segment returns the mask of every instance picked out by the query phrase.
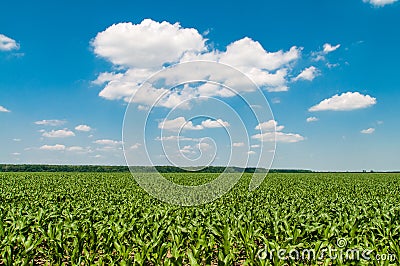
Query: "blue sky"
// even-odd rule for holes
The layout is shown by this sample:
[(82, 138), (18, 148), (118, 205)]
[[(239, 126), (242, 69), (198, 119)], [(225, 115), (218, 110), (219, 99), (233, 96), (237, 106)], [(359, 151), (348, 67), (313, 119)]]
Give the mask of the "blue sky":
[[(181, 2), (165, 2), (137, 3), (130, 1), (69, 1), (65, 3), (44, 0), (39, 4), (30, 1), (1, 3), (0, 30), (0, 163), (97, 164), (124, 165), (125, 160), (122, 148), (122, 125), (128, 100), (140, 82), (166, 65), (194, 59), (209, 59), (232, 65), (257, 82), (269, 103), (274, 117), (260, 122), (259, 129), (271, 130), (271, 125), (277, 129), (277, 145), (273, 168), (303, 168), (319, 170), (399, 170), (400, 165), (398, 133), (400, 129), (399, 119), (400, 85), (398, 70), (400, 38), (400, 3), (392, 0), (348, 1), (252, 1), (237, 5), (224, 1), (204, 1), (200, 4)], [(211, 122), (220, 119), (232, 132), (238, 132), (230, 114), (222, 108), (209, 122), (205, 117), (192, 121), (182, 134), (189, 140), (176, 150), (197, 157), (201, 145), (195, 141), (205, 137), (215, 138), (219, 154), (213, 164), (225, 164), (231, 146), (235, 154), (250, 158), (250, 165), (256, 164), (251, 158), (258, 155), (257, 145), (264, 144), (269, 153), (273, 144), (256, 138), (256, 124), (246, 117), (246, 111), (242, 112), (248, 132), (249, 144), (238, 140), (231, 143), (224, 138), (226, 131)], [(156, 146), (157, 130), (162, 129), (162, 122), (173, 106), (186, 99), (179, 93), (177, 102), (165, 102), (153, 111), (152, 130), (148, 135)], [(176, 122), (188, 122), (188, 115), (196, 110), (212, 110), (200, 104), (213, 105), (210, 100), (179, 109), (167, 119)], [(226, 102), (238, 109), (243, 108), (242, 104), (216, 86), (210, 95)], [(145, 113), (148, 107), (147, 97), (132, 104), (133, 117)], [(148, 143), (157, 163), (164, 164), (159, 150)], [(130, 144), (127, 150), (134, 154), (143, 143)], [(174, 135), (174, 129), (166, 129), (167, 134)], [(200, 88), (192, 88), (199, 95)], [(208, 144), (202, 144), (205, 152)]]

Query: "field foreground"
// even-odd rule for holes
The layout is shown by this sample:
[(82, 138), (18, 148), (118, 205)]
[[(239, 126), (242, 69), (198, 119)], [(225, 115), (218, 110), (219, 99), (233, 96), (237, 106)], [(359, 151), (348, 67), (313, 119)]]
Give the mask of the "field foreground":
[[(129, 173), (0, 173), (0, 265), (29, 265), (33, 264), (54, 265), (64, 263), (70, 265), (110, 264), (161, 265), (387, 265), (400, 265), (400, 174), (351, 174), (345, 173), (269, 174), (261, 186), (254, 192), (247, 191), (251, 174), (245, 174), (237, 185), (227, 194), (212, 203), (196, 207), (184, 207), (168, 205), (153, 198), (138, 186)], [(198, 184), (214, 178), (216, 174), (170, 174), (166, 176), (177, 183)], [(368, 256), (356, 255), (360, 251), (369, 251)]]

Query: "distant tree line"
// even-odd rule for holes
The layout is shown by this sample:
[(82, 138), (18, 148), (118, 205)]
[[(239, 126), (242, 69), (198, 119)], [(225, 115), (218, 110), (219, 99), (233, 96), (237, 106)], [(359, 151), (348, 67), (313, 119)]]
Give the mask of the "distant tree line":
[[(129, 172), (129, 168), (136, 172), (148, 172), (175, 173), (196, 172), (205, 173), (221, 173), (225, 171), (231, 173), (238, 173), (242, 172), (249, 173), (259, 172), (260, 173), (267, 172), (267, 169), (259, 168), (247, 168), (233, 167), (211, 166), (206, 167), (198, 171), (196, 168), (188, 168), (184, 169), (172, 166), (157, 166), (153, 167), (145, 166), (112, 166), (90, 165), (46, 165), (24, 164), (0, 164), (0, 172)], [(270, 169), (269, 173), (310, 173), (310, 170), (294, 169)]]
[(111, 166), (89, 165), (40, 165), (22, 164), (18, 165), (4, 164), (0, 164), (0, 172), (129, 172), (129, 168), (126, 166)]

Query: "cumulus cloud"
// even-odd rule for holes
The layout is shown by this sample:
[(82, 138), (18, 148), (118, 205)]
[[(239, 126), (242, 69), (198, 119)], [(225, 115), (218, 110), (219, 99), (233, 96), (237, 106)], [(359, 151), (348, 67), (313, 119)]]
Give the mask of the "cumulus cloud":
[[(169, 64), (197, 60), (213, 60), (231, 65), (242, 71), (255, 81), (261, 87), (270, 92), (288, 91), (288, 75), (291, 70), (291, 64), (295, 63), (301, 56), (301, 48), (294, 46), (287, 51), (282, 50), (271, 52), (264, 49), (260, 43), (247, 37), (230, 43), (225, 50), (218, 50), (206, 44), (207, 39), (194, 28), (184, 28), (178, 23), (172, 24), (165, 21), (160, 23), (147, 18), (138, 24), (124, 23), (114, 24), (98, 34), (91, 42), (95, 54), (109, 61), (117, 67), (122, 66), (121, 73), (109, 72), (100, 73), (93, 83), (98, 85), (106, 84), (98, 95), (109, 100), (124, 100), (128, 102), (135, 93), (133, 100), (141, 105), (141, 109), (169, 91), (162, 88), (157, 89), (150, 87), (138, 89), (149, 76)], [(225, 89), (211, 89), (204, 87), (193, 92), (193, 88), (189, 88), (185, 93), (169, 93), (166, 100), (160, 102), (159, 106), (170, 108), (187, 99), (205, 95), (209, 96), (232, 97), (233, 93)], [(228, 78), (224, 80), (227, 85), (236, 81)], [(249, 86), (244, 86), (244, 91)], [(182, 73), (183, 77), (188, 73)]]
[(340, 64), (338, 63), (328, 63), (330, 62), (326, 63), (326, 66), (330, 69), (340, 66)]
[(19, 45), (16, 41), (6, 36), (7, 35), (0, 34), (0, 51), (5, 51), (18, 50), (20, 46)]
[(122, 141), (118, 141), (109, 139), (99, 139), (101, 140), (97, 140), (93, 142), (93, 143), (101, 145), (114, 146), (122, 144)]
[(363, 0), (364, 3), (369, 3), (374, 6), (378, 7), (382, 7), (386, 5), (392, 4), (398, 1), (396, 0)]
[(206, 150), (210, 148), (211, 146), (209, 143), (205, 142), (201, 142), (197, 145), (200, 151), (201, 150)]
[(37, 125), (54, 126), (58, 126), (63, 125), (68, 121), (64, 120), (41, 120), (39, 121), (33, 122)]
[(264, 132), (266, 133), (252, 135), (252, 138), (255, 139), (265, 142), (273, 142), (273, 141), (285, 143), (293, 143), (303, 141), (305, 138), (299, 134), (292, 133), (274, 132)]
[(68, 147), (65, 148), (66, 151), (75, 153), (80, 154), (84, 154), (91, 153), (93, 152), (91, 148), (91, 147), (72, 146)]
[(61, 130), (53, 130), (49, 132), (44, 131), (42, 135), (43, 137), (52, 138), (60, 138), (71, 137), (75, 136), (75, 134), (74, 132), (67, 129), (63, 129)]
[(195, 138), (186, 137), (178, 135), (173, 135), (169, 136), (166, 136), (158, 137), (154, 140), (163, 141), (199, 141), (199, 139)]
[(91, 129), (91, 127), (87, 125), (79, 125), (75, 127), (75, 130), (80, 131), (89, 132)]
[(188, 130), (201, 130), (207, 128), (229, 127), (230, 125), (229, 123), (220, 119), (215, 120), (209, 119), (202, 121), (201, 124), (195, 125), (194, 125), (192, 121), (188, 121), (183, 117), (179, 117), (171, 120), (165, 120), (159, 123), (158, 127), (161, 129), (173, 131), (180, 131), (181, 129)]
[(95, 53), (116, 65), (120, 65), (137, 68), (158, 68), (162, 66), (166, 63), (171, 63), (176, 62), (182, 57), (185, 52), (200, 52), (205, 50), (205, 40), (201, 34), (195, 29), (191, 28), (183, 28), (179, 23), (171, 24), (165, 21), (160, 23), (149, 19), (145, 19), (140, 24), (124, 23), (115, 24), (109, 27), (104, 31), (97, 34), (92, 43)]
[(308, 117), (306, 120), (306, 122), (310, 123), (311, 122), (315, 122), (319, 120), (317, 117)]
[(274, 104), (278, 104), (282, 102), (281, 101), (280, 98), (275, 97), (275, 98), (272, 99), (272, 103)]
[[(293, 143), (303, 141), (305, 138), (299, 134), (291, 133), (276, 132), (275, 139), (276, 137), (276, 142)], [(268, 136), (264, 136), (264, 138), (267, 137), (268, 139)]]
[(96, 148), (97, 151), (106, 152), (113, 152), (122, 150), (122, 141), (113, 140), (109, 139), (102, 139), (92, 142), (99, 145), (101, 146)]
[(138, 110), (141, 111), (145, 111), (149, 110), (149, 107), (147, 106), (142, 105), (138, 105)]
[(202, 121), (201, 126), (204, 128), (215, 128), (224, 127), (228, 127), (231, 125), (227, 122), (220, 119), (215, 120), (209, 119), (206, 120)]
[(280, 131), (284, 129), (284, 126), (280, 125), (278, 127), (278, 122), (274, 120), (269, 120), (269, 121), (258, 124), (255, 128), (256, 130), (267, 131), (272, 131), (277, 130), (275, 131)]
[(323, 52), (326, 54), (330, 53), (338, 49), (338, 47), (339, 49), (341, 45), (340, 44), (334, 45), (328, 44), (330, 43), (325, 43), (323, 46)]
[(288, 133), (280, 132), (285, 128), (282, 125), (278, 126), (278, 122), (274, 120), (269, 120), (269, 121), (258, 124), (255, 128), (256, 130), (260, 130), (262, 132), (252, 136), (253, 139), (259, 140), (263, 142), (273, 142), (273, 141), (285, 143), (293, 143), (301, 141), (305, 139), (304, 137), (299, 134), (292, 133)]
[(179, 117), (171, 120), (165, 120), (159, 123), (158, 127), (161, 129), (175, 131), (179, 131), (180, 129), (193, 130), (200, 130), (204, 128), (200, 125), (198, 125), (194, 126), (192, 121), (185, 121), (187, 120), (183, 117)]
[(330, 43), (325, 43), (323, 46), (323, 47), (322, 51), (313, 52), (312, 54), (314, 62), (315, 61), (322, 61), (326, 59), (325, 56), (330, 53), (335, 51), (340, 48), (341, 45), (340, 44), (334, 45), (328, 44)]
[(363, 95), (358, 92), (347, 92), (340, 95), (337, 94), (331, 97), (322, 101), (318, 104), (314, 106), (309, 109), (310, 112), (331, 110), (334, 111), (346, 111), (365, 108), (369, 107), (376, 104), (376, 98), (372, 97), (368, 95)]
[(130, 148), (130, 149), (135, 150), (139, 148), (142, 144), (138, 143), (133, 144)]
[(99, 74), (96, 80), (92, 81), (92, 83), (96, 85), (100, 85), (113, 80), (119, 79), (123, 77), (123, 74), (121, 73), (108, 72), (104, 72)]
[(65, 145), (60, 144), (56, 144), (54, 145), (44, 145), (39, 148), (40, 150), (55, 151), (62, 151), (66, 149)]
[(180, 148), (180, 152), (183, 153), (188, 154), (192, 154), (196, 152), (194, 151), (192, 146), (188, 145), (185, 145), (181, 150)]
[(236, 142), (231, 145), (234, 147), (243, 147), (245, 144), (246, 143), (240, 142)]
[(72, 147), (68, 147), (67, 150), (70, 151), (82, 151), (85, 149), (83, 147), (79, 146), (70, 146)]
[(277, 52), (269, 52), (264, 49), (260, 43), (251, 39), (251, 38), (246, 37), (242, 39), (234, 42), (227, 46), (226, 52), (220, 53), (220, 61), (224, 63), (232, 65), (237, 67), (248, 68), (265, 69), (270, 70), (274, 70), (286, 65), (293, 61), (297, 60), (300, 56), (301, 49), (295, 46), (291, 47), (289, 51), (285, 52), (281, 50)]
[(305, 80), (310, 81), (314, 80), (314, 78), (320, 75), (320, 71), (315, 67), (314, 66), (310, 66), (302, 71), (298, 76), (293, 79), (296, 81), (301, 80)]
[(2, 106), (0, 106), (0, 112), (9, 112), (11, 111)]
[(375, 132), (375, 128), (369, 128), (367, 129), (361, 130), (361, 133), (364, 134), (371, 134)]

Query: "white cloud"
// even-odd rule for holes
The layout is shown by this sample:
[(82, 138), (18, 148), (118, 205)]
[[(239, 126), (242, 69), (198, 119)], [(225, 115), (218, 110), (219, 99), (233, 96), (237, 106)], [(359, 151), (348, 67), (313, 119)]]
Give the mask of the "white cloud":
[(305, 138), (299, 134), (291, 133), (276, 132), (276, 142), (293, 143), (303, 141)]
[(9, 112), (11, 111), (2, 106), (0, 106), (0, 112)]
[(320, 75), (320, 70), (313, 66), (310, 66), (302, 71), (296, 78), (294, 78), (295, 81), (302, 80), (306, 80), (310, 81), (314, 80), (314, 78)]
[(100, 147), (96, 148), (97, 151), (106, 152), (113, 152), (122, 150), (122, 146), (121, 146), (123, 142), (121, 141), (114, 140), (108, 139), (101, 139), (93, 142), (94, 143), (100, 145)]
[(198, 125), (194, 125), (192, 121), (188, 121), (183, 117), (179, 117), (171, 120), (165, 120), (159, 123), (158, 128), (165, 130), (176, 131), (180, 131), (181, 129), (188, 130), (201, 130), (207, 128), (229, 127), (231, 125), (227, 122), (220, 119), (214, 120), (208, 119), (203, 121)]
[(51, 138), (60, 138), (71, 137), (75, 136), (75, 134), (74, 132), (67, 129), (63, 129), (61, 130), (53, 130), (49, 132), (43, 132), (42, 136), (44, 137)]
[(148, 106), (138, 105), (138, 110), (142, 111), (146, 111), (150, 109), (149, 108)]
[(66, 149), (65, 145), (57, 144), (55, 145), (44, 145), (39, 148), (40, 150), (55, 151), (62, 151)]
[(14, 40), (2, 34), (0, 34), (0, 51), (5, 51), (18, 50), (19, 48), (19, 44)]
[(59, 126), (64, 124), (68, 121), (62, 120), (42, 120), (40, 121), (33, 122), (37, 125), (56, 126)]
[(398, 1), (396, 0), (363, 0), (364, 3), (369, 3), (374, 6), (379, 7), (381, 7), (387, 5), (392, 4)]
[(261, 123), (255, 127), (256, 130), (260, 130), (262, 132), (252, 136), (253, 139), (255, 139), (259, 140), (263, 142), (271, 142), (275, 141), (277, 142), (292, 143), (301, 141), (305, 139), (304, 137), (299, 134), (289, 133), (285, 133), (281, 132), (284, 128), (284, 126), (280, 125), (278, 127), (278, 122), (274, 120), (269, 120), (269, 121)]
[(253, 155), (257, 153), (254, 151), (248, 151), (247, 154), (249, 155)]
[(91, 82), (96, 85), (100, 85), (113, 80), (122, 78), (123, 76), (123, 74), (122, 73), (104, 72), (99, 74), (96, 80), (95, 80)]
[(323, 46), (323, 52), (326, 54), (330, 53), (338, 49), (338, 47), (339, 49), (341, 45), (340, 44), (334, 45), (328, 44), (330, 43), (325, 43)]
[(198, 141), (200, 140), (196, 138), (184, 137), (185, 136), (171, 135), (173, 136), (168, 136), (158, 137), (154, 140), (163, 141)]
[(182, 149), (180, 149), (181, 154), (182, 153), (191, 154), (196, 153), (192, 150), (194, 149), (189, 145), (184, 146)]
[[(109, 100), (118, 100), (122, 99), (129, 103), (131, 97), (138, 89), (143, 81), (145, 81), (150, 75), (154, 73), (154, 70), (133, 68), (126, 71), (127, 72), (117, 75), (113, 75), (111, 80), (107, 81), (103, 81), (107, 83), (106, 84), (99, 94), (99, 96)], [(101, 73), (97, 79), (97, 80), (102, 79), (100, 76), (105, 76), (112, 77), (107, 73)], [(99, 84), (99, 82), (96, 83)]]
[(22, 153), (15, 152), (10, 155), (17, 156), (22, 155), (20, 154)]
[(118, 152), (122, 150), (122, 147), (112, 146), (104, 146), (96, 148), (96, 151), (107, 152)]
[(246, 144), (242, 142), (235, 142), (235, 144), (234, 142), (232, 146), (235, 147), (242, 147)]
[(140, 143), (136, 143), (129, 148), (133, 150), (140, 148), (139, 147), (142, 145)]
[(261, 146), (257, 144), (253, 144), (255, 145), (251, 145), (251, 148), (259, 148)]
[(66, 149), (65, 150), (70, 152), (74, 152), (80, 154), (84, 154), (91, 153), (93, 152), (91, 148), (91, 147), (72, 146), (70, 147), (66, 147)]
[(326, 60), (325, 56), (330, 53), (335, 51), (340, 48), (341, 45), (340, 44), (334, 45), (328, 44), (330, 43), (325, 43), (323, 46), (323, 50), (321, 51), (313, 52), (312, 55), (313, 58), (311, 59), (314, 61), (322, 61)]
[(80, 146), (70, 146), (72, 147), (68, 147), (67, 150), (70, 151), (75, 152), (79, 152), (84, 151), (84, 148)]
[(87, 132), (91, 130), (91, 127), (87, 125), (79, 125), (75, 127), (75, 130), (80, 131), (82, 131)]
[(266, 132), (265, 133), (253, 135), (252, 137), (253, 139), (257, 139), (264, 142), (272, 142), (275, 140), (276, 142), (289, 143), (293, 143), (303, 141), (305, 138), (299, 134), (290, 133), (276, 132)]
[(375, 132), (375, 128), (369, 128), (367, 129), (361, 130), (361, 133), (364, 134), (371, 134)]
[(115, 24), (109, 27), (105, 31), (98, 33), (92, 43), (96, 54), (107, 59), (114, 64), (138, 68), (160, 68), (166, 63), (177, 62), (185, 52), (200, 52), (205, 50), (205, 40), (197, 30), (192, 28), (182, 28), (179, 23), (171, 24), (165, 21), (160, 23), (149, 19), (145, 19), (140, 24), (124, 23)]
[(251, 38), (246, 37), (234, 42), (227, 46), (226, 52), (222, 53), (220, 57), (220, 61), (224, 63), (232, 65), (238, 67), (274, 70), (278, 69), (296, 60), (300, 57), (301, 49), (295, 46), (291, 47), (289, 51), (285, 52), (281, 50), (277, 52), (268, 52), (264, 49), (260, 43), (251, 39)]
[(165, 121), (159, 123), (158, 127), (161, 129), (165, 130), (178, 131), (182, 129), (193, 130), (199, 130), (203, 129), (203, 126), (199, 125), (194, 126), (192, 121), (185, 121), (187, 120), (183, 117), (179, 117), (171, 120), (163, 120)]
[(314, 61), (322, 61), (326, 60), (325, 55), (324, 57), (323, 52), (313, 52), (312, 55), (313, 56), (315, 57), (311, 59)]
[(275, 98), (272, 99), (272, 103), (274, 104), (278, 104), (282, 102), (281, 101), (280, 98), (275, 97)]
[[(291, 65), (301, 57), (302, 48), (294, 46), (287, 51), (280, 50), (275, 52), (270, 52), (264, 49), (260, 43), (247, 37), (230, 43), (225, 50), (217, 50), (210, 45), (206, 45), (207, 39), (195, 29), (182, 27), (179, 23), (172, 24), (164, 21), (160, 23), (146, 18), (140, 24), (124, 23), (114, 24), (98, 34), (91, 42), (95, 54), (108, 60), (116, 66), (123, 66), (121, 73), (109, 72), (100, 73), (93, 83), (98, 85), (105, 84), (98, 96), (111, 100), (123, 100), (128, 102), (135, 93), (133, 101), (140, 104), (139, 110), (143, 110), (144, 106), (152, 104), (154, 100), (168, 91), (162, 88), (157, 89), (150, 87), (138, 89), (149, 76), (168, 64), (198, 60), (210, 60), (232, 65), (245, 73), (261, 87), (268, 91), (274, 92), (287, 91), (288, 75), (292, 68)], [(167, 94), (166, 100), (160, 101), (159, 106), (171, 108), (187, 99), (205, 95), (210, 96), (231, 97), (235, 95), (225, 88), (210, 90), (205, 86), (196, 90), (189, 87), (184, 94), (175, 92)], [(234, 77), (223, 77), (227, 86), (234, 84), (239, 87)], [(192, 71), (188, 69), (187, 73), (182, 73), (181, 79)], [(250, 86), (242, 86), (244, 91), (248, 90)], [(182, 105), (181, 108), (189, 108), (189, 106)], [(210, 70), (207, 70), (206, 79)]]
[(210, 148), (212, 146), (206, 142), (201, 142), (198, 144), (198, 148), (201, 150), (206, 150)]
[(208, 119), (203, 121), (202, 120), (201, 126), (205, 128), (214, 128), (225, 127), (229, 127), (230, 125), (229, 123), (220, 119), (214, 120)]
[(270, 92), (284, 92), (289, 90), (289, 87), (287, 86), (277, 86), (279, 87), (275, 87), (267, 89), (269, 93)]
[(308, 117), (306, 120), (306, 122), (310, 123), (311, 122), (315, 122), (319, 120), (317, 117)]
[(284, 129), (284, 126), (280, 125), (278, 127), (278, 122), (274, 120), (269, 120), (269, 121), (258, 124), (255, 128), (256, 130), (267, 131), (272, 131), (277, 130), (275, 131), (280, 131)]
[(329, 98), (322, 101), (318, 104), (310, 108), (309, 111), (313, 112), (318, 111), (332, 110), (333, 111), (346, 111), (365, 108), (369, 107), (376, 104), (376, 99), (368, 95), (363, 95), (358, 92), (347, 92), (340, 95), (337, 94)]
[(22, 141), (20, 140), (22, 139), (14, 138), (13, 141), (18, 142)]
[(340, 64), (338, 63), (328, 63), (330, 62), (326, 63), (326, 66), (331, 69), (332, 68), (334, 68), (340, 66)]
[(122, 144), (122, 141), (119, 141), (107, 139), (99, 139), (101, 140), (97, 140), (93, 142), (93, 143), (101, 145), (114, 146)]

